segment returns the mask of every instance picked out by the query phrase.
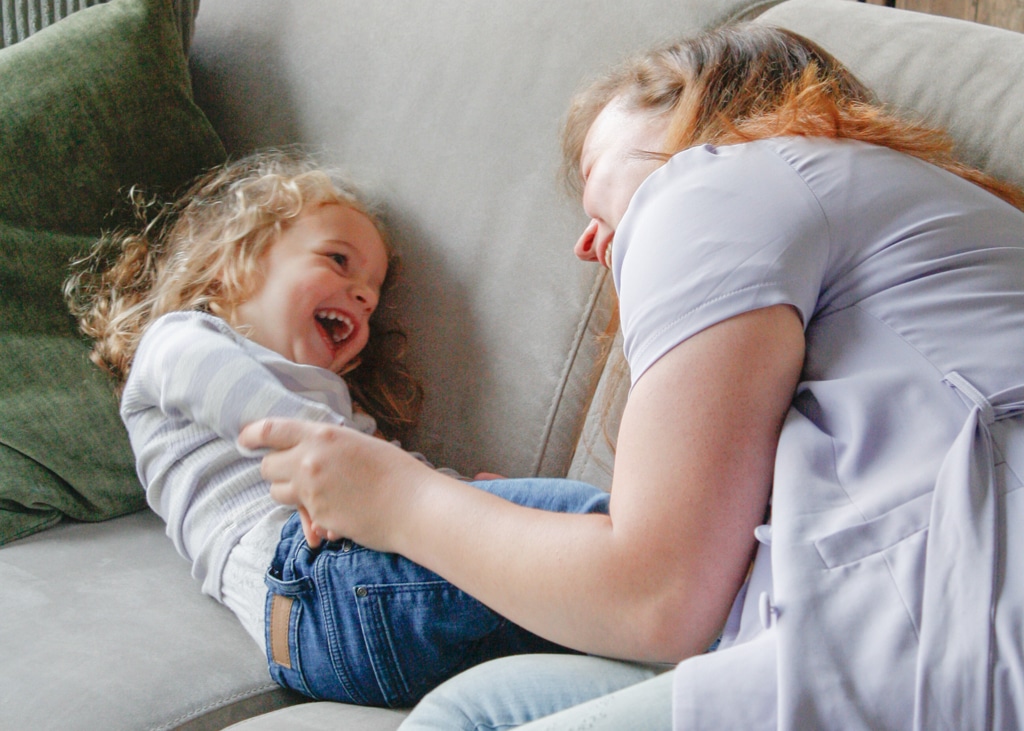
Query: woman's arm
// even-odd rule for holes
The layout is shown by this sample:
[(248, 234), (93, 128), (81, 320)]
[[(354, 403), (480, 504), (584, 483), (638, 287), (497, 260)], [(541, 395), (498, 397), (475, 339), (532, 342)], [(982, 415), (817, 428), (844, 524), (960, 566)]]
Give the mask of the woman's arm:
[(620, 427), (609, 516), (558, 514), (521, 507), (429, 470), (384, 443), (347, 430), (282, 420), (261, 421), (243, 431), (242, 444), (283, 449), (264, 458), (264, 472), (279, 500), (302, 503), (319, 524), (373, 548), (399, 552), (442, 575), (510, 619), (554, 641), (591, 653), (641, 660), (676, 661), (702, 651), (720, 629), (748, 567), (754, 546), (753, 529), (761, 522), (768, 499), (778, 436), (802, 368), (804, 340), (800, 319), (792, 307), (777, 306), (740, 315), (701, 332), (673, 349), (646, 372), (631, 391)]

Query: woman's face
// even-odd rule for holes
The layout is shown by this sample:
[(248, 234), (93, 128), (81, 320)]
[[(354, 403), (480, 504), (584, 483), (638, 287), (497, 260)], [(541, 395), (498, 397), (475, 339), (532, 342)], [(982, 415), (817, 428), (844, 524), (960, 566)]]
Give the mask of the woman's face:
[(638, 187), (663, 161), (644, 153), (663, 152), (668, 123), (667, 116), (631, 109), (619, 99), (613, 99), (597, 116), (586, 136), (581, 153), (581, 173), (584, 181), (583, 206), (591, 221), (575, 246), (575, 253), (581, 260), (597, 262), (610, 267), (611, 247), (615, 231)]

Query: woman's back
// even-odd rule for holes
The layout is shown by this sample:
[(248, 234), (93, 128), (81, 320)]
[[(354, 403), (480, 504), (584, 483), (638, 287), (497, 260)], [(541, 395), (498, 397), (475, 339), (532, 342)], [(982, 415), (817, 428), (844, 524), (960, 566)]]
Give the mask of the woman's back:
[[(765, 599), (785, 621), (778, 626), (778, 653), (806, 653), (803, 662), (785, 663), (780, 688), (800, 688), (799, 695), (778, 698), (798, 722), (815, 728), (828, 718), (861, 716), (869, 707), (879, 728), (906, 725), (916, 697), (930, 688), (916, 668), (939, 674), (951, 664), (978, 678), (987, 678), (986, 636), (993, 585), (1000, 585), (996, 546), (969, 546), (960, 536), (990, 532), (985, 523), (1012, 506), (961, 505), (954, 496), (980, 494), (968, 485), (992, 460), (981, 455), (969, 417), (976, 402), (997, 407), (1024, 397), (1000, 393), (1024, 384), (1024, 213), (965, 180), (908, 156), (858, 142), (787, 138), (717, 148), (700, 146), (679, 154), (641, 186), (617, 234), (615, 273), (620, 289), (626, 350), (635, 380), (663, 354), (694, 333), (746, 310), (789, 303), (803, 314), (807, 355), (797, 394), (781, 435), (775, 466), (770, 597)], [(1024, 424), (1012, 414), (984, 428), (995, 444), (997, 495), (1019, 488), (1024, 462), (1012, 445), (1024, 439)], [(995, 632), (1009, 631), (1021, 619), (1002, 608)], [(820, 703), (831, 695), (812, 689), (843, 684), (843, 698)], [(961, 614), (966, 633), (950, 623), (949, 606)], [(948, 465), (958, 459), (970, 467), (951, 477)], [(939, 663), (931, 653), (949, 643), (949, 657)], [(1011, 672), (1000, 675), (1020, 690), (1024, 683)], [(965, 712), (955, 691), (943, 701)], [(890, 705), (876, 703), (881, 696), (900, 700)], [(1019, 597), (1000, 606), (1024, 607)], [(857, 713), (836, 711), (847, 702)], [(1016, 709), (1005, 709), (1011, 726)]]

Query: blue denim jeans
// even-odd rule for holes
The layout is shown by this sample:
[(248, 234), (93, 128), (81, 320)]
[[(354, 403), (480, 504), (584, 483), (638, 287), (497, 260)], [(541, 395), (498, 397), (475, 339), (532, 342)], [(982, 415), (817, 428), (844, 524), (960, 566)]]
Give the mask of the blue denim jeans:
[[(316, 550), (308, 547), (297, 514), (285, 524), (274, 560), (267, 574), (266, 645), (271, 676), (281, 685), (313, 698), (371, 706), (409, 707), (440, 683), (465, 669), (494, 658), (525, 653), (569, 652), (513, 624), (434, 573), (398, 555), (372, 551), (347, 540), (326, 543)], [(483, 481), (474, 485), (518, 504), (559, 512), (608, 512), (608, 494), (585, 483), (564, 480), (530, 479)]]

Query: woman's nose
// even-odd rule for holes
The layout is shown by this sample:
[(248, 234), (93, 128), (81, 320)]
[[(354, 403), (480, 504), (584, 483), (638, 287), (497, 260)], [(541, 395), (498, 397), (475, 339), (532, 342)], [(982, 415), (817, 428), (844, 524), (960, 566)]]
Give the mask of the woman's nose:
[(595, 241), (597, 232), (598, 224), (596, 220), (591, 220), (574, 246), (574, 253), (580, 260), (597, 262), (597, 255), (595, 249)]

